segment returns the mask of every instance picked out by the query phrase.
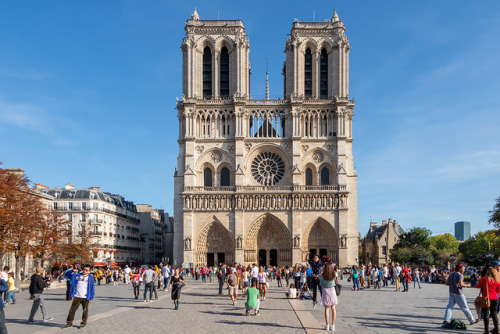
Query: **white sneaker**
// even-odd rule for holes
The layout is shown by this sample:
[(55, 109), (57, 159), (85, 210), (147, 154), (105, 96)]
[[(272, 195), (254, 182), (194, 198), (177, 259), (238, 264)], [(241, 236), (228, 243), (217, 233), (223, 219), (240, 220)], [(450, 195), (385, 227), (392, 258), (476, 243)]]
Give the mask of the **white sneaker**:
[(335, 331), (335, 326), (333, 323), (331, 326), (331, 331)]
[(265, 302), (265, 297), (263, 299)]
[(330, 326), (328, 323), (325, 327), (325, 330), (328, 331), (330, 330)]

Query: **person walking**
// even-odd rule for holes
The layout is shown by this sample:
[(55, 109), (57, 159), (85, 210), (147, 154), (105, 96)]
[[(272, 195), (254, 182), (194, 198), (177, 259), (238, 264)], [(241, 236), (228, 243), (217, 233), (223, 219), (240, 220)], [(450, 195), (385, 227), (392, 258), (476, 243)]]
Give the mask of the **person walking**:
[(403, 288), (403, 292), (408, 292), (409, 282), (410, 280), (411, 282), (411, 276), (409, 267), (407, 265), (403, 265), (402, 273), (403, 279), (402, 277)]
[(227, 269), (225, 264), (222, 264), (219, 271), (218, 275), (219, 283), (219, 295), (223, 295), (223, 286), (226, 279), (227, 273)]
[(81, 273), (65, 272), (66, 277), (71, 280), (70, 301), (72, 298), (72, 303), (67, 317), (66, 324), (63, 328), (68, 328), (73, 327), (73, 322), (75, 314), (81, 304), (83, 308), (81, 325), (78, 327), (83, 328), (86, 326), (88, 317), (88, 307), (94, 298), (95, 294), (95, 278), (90, 273), (91, 264), (88, 264), (83, 266), (83, 270)]
[[(353, 286), (352, 291), (354, 291), (357, 289), (358, 292), (360, 288), (359, 283), (359, 276), (357, 266), (353, 265), (351, 269), (351, 275), (353, 283)], [(371, 277), (370, 278), (371, 280)]]
[(297, 262), (293, 269), (293, 272), (294, 284), (297, 288), (301, 288), (300, 287), (301, 270), (298, 263)]
[(174, 309), (177, 310), (179, 309), (181, 290), (185, 283), (184, 282), (183, 275), (182, 277), (179, 273), (179, 269), (177, 268), (176, 267), (174, 273), (170, 280), (171, 290), (171, 298), (174, 302)]
[(132, 280), (132, 284), (134, 292), (134, 298), (137, 299), (140, 294), (140, 280), (141, 276), (138, 269), (136, 269), (135, 272), (130, 272), (132, 273), (128, 275), (131, 276)]
[[(312, 296), (313, 302), (313, 307), (314, 309), (317, 305), (317, 292), (318, 288), (320, 290), (320, 294), (322, 294), (322, 292), (321, 288), (319, 284), (320, 282), (320, 278), (319, 278), (322, 270), (322, 266), (323, 264), (318, 255), (316, 254), (315, 254), (312, 259), (311, 258), (308, 262), (311, 267), (311, 270), (312, 276), (310, 279), (313, 297)], [(359, 285), (358, 288), (359, 290)]]
[(169, 264), (164, 264), (166, 265), (162, 267), (162, 272), (164, 287), (164, 291), (167, 291), (169, 287), (170, 269), (168, 265)]
[(246, 267), (244, 266), (243, 266), (241, 275), (241, 279), (242, 293), (245, 297), (246, 293), (246, 292), (249, 287), (249, 272), (248, 272)]
[(460, 308), (469, 321), (471, 325), (476, 324), (480, 319), (475, 319), (468, 307), (467, 302), (462, 290), (463, 287), (470, 287), (470, 284), (465, 284), (463, 274), (465, 271), (465, 267), (461, 264), (457, 264), (455, 268), (456, 271), (450, 274), (447, 279), (445, 284), (449, 286), (449, 301), (445, 313), (443, 324), (450, 323), (452, 315), (452, 311), (455, 304), (458, 304)]
[(227, 277), (227, 284), (229, 292), (230, 297), (234, 305), (238, 304), (237, 303), (238, 282), (238, 277), (234, 272), (233, 268), (230, 268), (229, 273)]
[[(335, 307), (338, 303), (337, 295), (335, 289), (335, 285), (338, 284), (338, 279), (336, 274), (336, 270), (331, 263), (326, 263), (322, 274), (320, 277), (320, 284), (322, 288), (323, 294), (322, 292), (321, 303), (324, 307), (324, 313), (326, 325), (325, 328), (328, 332), (331, 329), (333, 332), (335, 329), (336, 313)], [(331, 309), (332, 325), (329, 324), (329, 313)]]
[(420, 290), (421, 288), (420, 282), (421, 278), (420, 268), (419, 270), (419, 268), (415, 268), (413, 271), (412, 277), (414, 285), (414, 290), (416, 287), (417, 282)]
[(396, 286), (396, 291), (400, 291), (400, 275), (402, 271), (401, 267), (400, 267), (399, 263), (396, 262), (395, 267), (393, 271), (393, 275)]
[(130, 284), (130, 274), (132, 270), (130, 269), (128, 265), (126, 265), (124, 270), (125, 278), (125, 284)]
[(261, 301), (265, 301), (265, 298), (267, 294), (267, 284), (268, 274), (265, 272), (263, 267), (261, 265), (260, 270), (258, 276), (259, 287), (260, 293)]
[(491, 333), (499, 334), (499, 330), (497, 308), (499, 301), (498, 297), (498, 293), (500, 293), (500, 283), (499, 274), (496, 269), (492, 268), (488, 265), (483, 269), (482, 277), (479, 281), (476, 287), (481, 289), (482, 296), (485, 297), (485, 296), (489, 297), (490, 302), (490, 306), (486, 308), (481, 309), (484, 326), (484, 332), (489, 334), (489, 317), (491, 317), (493, 322), (494, 328)]
[(7, 279), (8, 289), (6, 295), (6, 304), (10, 303), (11, 299), (12, 300), (12, 304), (16, 304), (15, 290), (16, 290), (14, 277), (14, 273), (13, 272), (9, 272), (8, 275), (8, 281)]
[(384, 264), (383, 267), (383, 287), (388, 287), (389, 270), (386, 264)]
[(49, 286), (49, 283), (43, 278), (44, 270), (42, 267), (37, 267), (36, 272), (31, 278), (31, 282), (29, 288), (30, 295), (30, 299), (33, 300), (33, 303), (28, 321), (31, 324), (37, 323), (39, 322), (33, 319), (39, 307), (40, 308), (43, 316), (43, 322), (51, 321), (55, 318), (49, 316), (46, 307), (43, 296), (43, 290)]
[(280, 268), (278, 268), (276, 272), (276, 278), (278, 286), (279, 287), (283, 287), (281, 278), (282, 274), (282, 269)]
[(154, 270), (153, 271), (151, 265), (146, 268), (148, 269), (143, 272), (142, 277), (144, 284), (144, 302), (147, 302), (147, 293), (149, 290), (149, 302), (151, 302), (153, 293), (154, 285), (156, 274)]

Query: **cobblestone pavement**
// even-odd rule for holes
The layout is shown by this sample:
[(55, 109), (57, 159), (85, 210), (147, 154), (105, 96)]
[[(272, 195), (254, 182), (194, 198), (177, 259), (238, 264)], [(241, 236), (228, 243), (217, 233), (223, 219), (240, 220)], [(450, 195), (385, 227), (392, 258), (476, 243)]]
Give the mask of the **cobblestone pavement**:
[[(260, 315), (248, 317), (244, 316), (244, 300), (240, 298), (237, 306), (233, 306), (227, 295), (219, 297), (216, 283), (206, 284), (186, 278), (187, 285), (183, 290), (179, 311), (174, 311), (169, 292), (159, 291), (160, 300), (149, 303), (142, 303), (142, 294), (139, 300), (133, 299), (132, 286), (126, 285), (97, 287), (95, 301), (89, 306), (89, 323), (82, 332), (93, 333), (117, 329), (121, 331), (145, 331), (149, 333), (179, 333), (188, 331), (192, 333), (218, 333), (229, 330), (240, 334), (272, 332), (283, 333), (324, 333), (323, 307), (319, 305), (313, 310), (311, 301), (285, 300), (284, 288), (279, 288), (272, 281), (266, 301), (262, 302)], [(337, 311), (336, 333), (455, 333), (463, 332), (440, 329), (448, 296), (447, 287), (442, 285), (423, 284), (422, 290), (410, 288), (409, 293), (395, 292), (393, 287), (378, 290), (350, 291), (348, 283), (343, 281), (344, 288), (340, 296)], [(14, 305), (7, 306), (5, 310), (9, 333), (19, 334), (32, 333), (60, 333), (60, 329), (65, 322), (70, 304), (64, 300), (64, 289), (48, 290), (44, 293), (50, 315), (56, 318), (52, 322), (33, 324), (26, 324), (31, 305), (27, 291), (17, 294), (18, 302)], [(472, 302), (477, 293), (476, 289), (464, 289), (472, 311)], [(483, 333), (483, 325), (481, 323), (468, 327), (468, 333)], [(467, 322), (462, 312), (456, 306), (452, 316)], [(79, 324), (81, 317), (81, 308), (76, 314), (74, 323)], [(74, 333), (77, 328), (64, 330), (64, 333)], [(41, 320), (40, 310), (35, 319)]]
[[(453, 330), (448, 330), (441, 328), (448, 299), (448, 287), (443, 284), (422, 284), (422, 289), (414, 289), (411, 283), (409, 292), (396, 292), (394, 285), (376, 290), (372, 289), (366, 289), (362, 291), (351, 291), (352, 283), (347, 283), (344, 279), (342, 283), (343, 289), (339, 297), (339, 304), (337, 308), (337, 317), (335, 333), (412, 333), (463, 333), (463, 331)], [(462, 320), (467, 326), (467, 333), (484, 333), (484, 327), (482, 322), (471, 326), (463, 313), (456, 304), (451, 317)], [(303, 303), (314, 316), (318, 323), (324, 326), (324, 308), (320, 304), (313, 310), (311, 301), (303, 301)], [(473, 302), (478, 293), (476, 288), (464, 288), (464, 292), (467, 298), (468, 304), (474, 316), (477, 316)], [(490, 330), (493, 325), (490, 320)], [(318, 301), (320, 297), (318, 292)]]

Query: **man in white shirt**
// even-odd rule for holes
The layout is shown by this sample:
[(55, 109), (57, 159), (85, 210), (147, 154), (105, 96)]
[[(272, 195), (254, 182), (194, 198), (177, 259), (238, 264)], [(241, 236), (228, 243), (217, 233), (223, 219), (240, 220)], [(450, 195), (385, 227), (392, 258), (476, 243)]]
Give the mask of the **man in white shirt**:
[(164, 291), (167, 291), (167, 289), (169, 285), (170, 271), (168, 264), (165, 264), (164, 268), (163, 266), (162, 269), (162, 275), (164, 282)]
[(71, 280), (70, 298), (73, 299), (67, 319), (66, 324), (63, 328), (68, 328), (73, 327), (73, 320), (76, 312), (81, 304), (83, 309), (82, 317), (82, 321), (79, 327), (82, 328), (86, 326), (88, 315), (88, 307), (94, 298), (95, 292), (94, 281), (95, 283), (94, 277), (90, 273), (91, 265), (84, 265), (82, 273), (65, 272), (63, 275)]
[(389, 271), (386, 264), (384, 264), (383, 269), (383, 287), (388, 287), (388, 283)]
[(402, 271), (402, 269), (399, 264), (400, 263), (395, 263), (396, 267), (394, 269), (394, 279), (396, 283), (396, 291), (400, 291), (400, 275)]
[(126, 284), (130, 284), (130, 274), (131, 270), (128, 266), (127, 264), (124, 270), (125, 276), (125, 282)]
[(257, 264), (253, 264), (252, 267), (250, 274), (250, 277), (253, 278), (258, 278), (259, 268), (255, 265)]

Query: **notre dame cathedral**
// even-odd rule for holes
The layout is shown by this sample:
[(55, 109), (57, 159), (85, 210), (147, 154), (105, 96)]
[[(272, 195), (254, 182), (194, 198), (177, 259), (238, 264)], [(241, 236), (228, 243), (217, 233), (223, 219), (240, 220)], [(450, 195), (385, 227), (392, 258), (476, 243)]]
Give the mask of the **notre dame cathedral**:
[(354, 102), (348, 95), (349, 44), (344, 25), (336, 13), (326, 22), (294, 22), (285, 44), (286, 61), (283, 68), (284, 90), (282, 99), (255, 99), (250, 96), (249, 43), (242, 20), (201, 20), (195, 10), (185, 27), (186, 35), (181, 44), (183, 64), (182, 99), (177, 102), (179, 126), (179, 156), (175, 175), (174, 226), (174, 261), (176, 265), (216, 265), (220, 263), (232, 263), (282, 266), (303, 262), (313, 254), (326, 255), (341, 266), (357, 264), (358, 260), (357, 176), (353, 166), (352, 145), (352, 125)]

